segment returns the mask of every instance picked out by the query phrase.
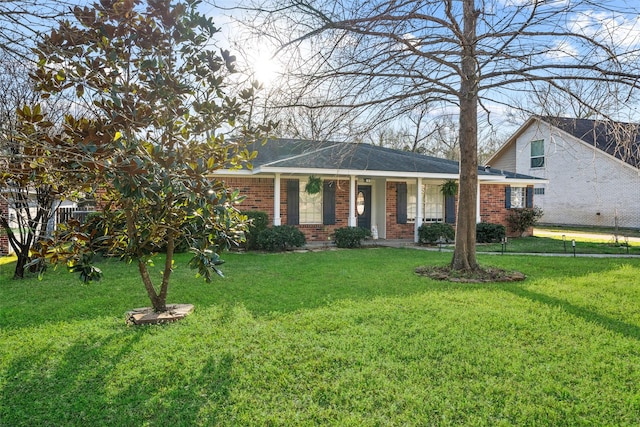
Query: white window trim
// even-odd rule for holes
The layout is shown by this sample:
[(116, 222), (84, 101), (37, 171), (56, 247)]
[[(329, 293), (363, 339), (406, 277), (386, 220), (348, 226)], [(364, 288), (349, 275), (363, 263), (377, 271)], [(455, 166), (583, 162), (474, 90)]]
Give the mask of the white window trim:
[[(544, 139), (538, 139), (540, 140), (535, 140), (531, 141), (530, 148), (530, 168), (533, 169), (541, 169), (545, 168), (546, 164), (545, 148)], [(533, 144), (538, 142), (542, 143), (542, 155), (534, 156), (531, 152), (533, 149)], [(542, 159), (542, 165), (540, 166), (533, 166), (533, 163), (534, 159)]]
[[(522, 186), (511, 186), (511, 196), (510, 205), (512, 209), (521, 209), (526, 207), (526, 203), (527, 193), (526, 188), (528, 187)], [(517, 201), (517, 193), (520, 193), (521, 196), (519, 204), (513, 202)]]
[[(299, 180), (299, 224), (302, 225), (323, 224), (323, 192), (321, 188), (319, 193), (311, 195), (306, 192), (305, 188), (308, 181), (306, 180)], [(305, 207), (309, 205), (308, 199), (319, 197), (319, 201), (312, 204), (318, 211), (310, 213), (303, 209), (303, 204)], [(309, 221), (305, 221), (308, 216), (313, 216), (313, 220)]]
[[(419, 196), (417, 192), (418, 184), (412, 183), (407, 183), (407, 223), (416, 223), (416, 215), (418, 215), (421, 219), (420, 223), (436, 223), (445, 221), (445, 208), (444, 197), (438, 188), (438, 193), (440, 198), (439, 202), (441, 214), (441, 217), (434, 217), (426, 218), (426, 214), (434, 212), (427, 210), (427, 204), (434, 205), (438, 205), (438, 203), (433, 203), (427, 196), (427, 187), (438, 187), (440, 185), (432, 184), (427, 184), (421, 183), (420, 186), (421, 190)], [(418, 202), (422, 203), (420, 207), (417, 206)]]

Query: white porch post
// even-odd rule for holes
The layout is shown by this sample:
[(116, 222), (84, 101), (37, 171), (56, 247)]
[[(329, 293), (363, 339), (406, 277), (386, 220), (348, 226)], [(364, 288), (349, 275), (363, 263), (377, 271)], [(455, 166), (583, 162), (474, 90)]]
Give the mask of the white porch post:
[(280, 173), (276, 173), (274, 179), (274, 198), (273, 196), (274, 204), (274, 211), (273, 226), (277, 226), (281, 225), (281, 221), (280, 204), (281, 200), (280, 198), (281, 184)]
[(480, 209), (481, 203), (480, 197), (481, 193), (480, 188), (480, 183), (478, 180), (477, 191), (477, 207), (476, 205), (477, 213), (477, 221), (475, 222), (480, 223), (481, 221)]
[(416, 201), (417, 199), (416, 214), (414, 232), (414, 242), (419, 242), (419, 237), (418, 228), (422, 225), (424, 213), (423, 215), (423, 205), (424, 205), (423, 201), (422, 182), (422, 178), (417, 178), (417, 194)]
[(349, 211), (348, 226), (353, 227), (357, 227), (357, 218), (355, 209), (356, 199), (356, 178), (353, 174), (350, 177), (350, 182), (349, 205)]

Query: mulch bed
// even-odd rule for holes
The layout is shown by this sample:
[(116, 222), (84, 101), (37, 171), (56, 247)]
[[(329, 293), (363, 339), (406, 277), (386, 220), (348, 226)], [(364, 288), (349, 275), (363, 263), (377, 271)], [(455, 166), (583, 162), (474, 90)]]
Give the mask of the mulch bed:
[(507, 271), (495, 268), (486, 268), (473, 271), (462, 271), (453, 270), (448, 266), (425, 266), (423, 267), (417, 267), (415, 271), (417, 274), (431, 278), (430, 279), (454, 282), (473, 283), (502, 282), (524, 281), (526, 277), (523, 273), (515, 271)]

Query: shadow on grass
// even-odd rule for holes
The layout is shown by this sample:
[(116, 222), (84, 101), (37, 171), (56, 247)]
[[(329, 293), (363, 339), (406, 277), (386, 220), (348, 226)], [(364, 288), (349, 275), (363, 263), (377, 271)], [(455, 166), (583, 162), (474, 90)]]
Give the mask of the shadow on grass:
[(224, 414), (233, 382), (232, 371), (234, 357), (229, 352), (208, 357), (197, 368), (186, 366), (171, 359), (171, 350), (161, 346), (156, 349), (140, 344), (142, 338), (153, 340), (159, 328), (145, 328), (136, 330), (127, 329), (125, 338), (118, 332), (107, 337), (85, 336), (77, 340), (63, 351), (41, 348), (13, 360), (6, 368), (6, 380), (0, 391), (3, 397), (0, 407), (0, 424), (9, 426), (60, 425), (155, 425), (200, 425), (203, 417), (214, 426)]
[(565, 300), (547, 295), (531, 291), (519, 286), (510, 286), (503, 289), (521, 298), (529, 299), (534, 302), (541, 303), (553, 307), (559, 308), (571, 315), (596, 324), (615, 333), (640, 341), (640, 327), (630, 324), (573, 304)]
[[(25, 351), (24, 356), (15, 359), (8, 366), (5, 374), (9, 380), (2, 389), (3, 399), (2, 420), (9, 425), (19, 426), (38, 425), (80, 425), (86, 422), (91, 424), (94, 415), (86, 412), (89, 407), (102, 412), (109, 406), (109, 400), (104, 391), (106, 382), (121, 359), (131, 351), (135, 341), (135, 335), (124, 339), (112, 333), (109, 337), (86, 336), (83, 340), (74, 342), (61, 353), (49, 343), (48, 348), (41, 348), (36, 352)], [(117, 342), (118, 352), (108, 354), (106, 349), (113, 342)]]

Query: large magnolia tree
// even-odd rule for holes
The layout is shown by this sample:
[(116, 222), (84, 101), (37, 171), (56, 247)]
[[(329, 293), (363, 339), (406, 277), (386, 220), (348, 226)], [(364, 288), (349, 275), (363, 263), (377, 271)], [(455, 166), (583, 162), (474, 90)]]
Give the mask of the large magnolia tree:
[[(155, 311), (167, 311), (167, 296), (176, 245), (187, 245), (195, 254), (190, 264), (208, 281), (219, 269), (221, 251), (240, 237), (245, 221), (234, 206), (240, 199), (239, 193), (228, 190), (213, 174), (216, 169), (241, 167), (254, 156), (244, 146), (258, 134), (241, 126), (245, 111), (243, 107), (252, 94), (251, 89), (240, 91), (240, 100), (226, 95), (225, 77), (233, 67), (233, 58), (227, 51), (212, 51), (212, 37), (218, 31), (212, 21), (198, 12), (196, 0), (173, 4), (170, 0), (150, 0), (145, 4), (136, 0), (103, 0), (92, 7), (76, 7), (73, 12), (75, 20), (63, 22), (38, 44), (39, 68), (32, 76), (43, 95), (64, 91), (74, 91), (81, 113), (66, 115), (60, 137), (77, 162), (66, 172), (79, 174), (88, 182), (96, 183), (103, 213), (98, 229), (106, 231), (97, 236), (76, 228), (67, 230), (68, 244), (47, 246), (49, 256), (58, 261), (67, 261), (88, 280), (100, 275), (87, 252), (91, 242), (99, 241), (108, 246), (108, 250), (136, 263), (143, 283)], [(149, 268), (154, 253), (161, 249), (167, 253), (161, 274), (155, 277)], [(225, 137), (231, 131), (235, 138)]]
[[(389, 120), (428, 106), (429, 110), (456, 111), (459, 117), (460, 177), (456, 240), (452, 268), (460, 270), (478, 269), (475, 241), (477, 210), (479, 117), (491, 117), (491, 112), (512, 106), (514, 98), (528, 91), (540, 92), (549, 85), (592, 111), (594, 106), (572, 89), (578, 81), (600, 86), (609, 94), (628, 94), (635, 91), (640, 81), (638, 54), (640, 39), (639, 5), (636, 1), (614, 0), (593, 1), (589, 0), (556, 1), (542, 0), (430, 0), (408, 1), (382, 0), (268, 0), (247, 8), (253, 12), (247, 20), (252, 27), (280, 45), (280, 57), (289, 59), (291, 76), (290, 93), (299, 95), (289, 101), (291, 105), (350, 107), (372, 111), (368, 116)], [(316, 99), (323, 94), (323, 101), (311, 103), (305, 100)]]

